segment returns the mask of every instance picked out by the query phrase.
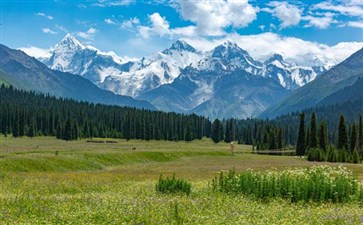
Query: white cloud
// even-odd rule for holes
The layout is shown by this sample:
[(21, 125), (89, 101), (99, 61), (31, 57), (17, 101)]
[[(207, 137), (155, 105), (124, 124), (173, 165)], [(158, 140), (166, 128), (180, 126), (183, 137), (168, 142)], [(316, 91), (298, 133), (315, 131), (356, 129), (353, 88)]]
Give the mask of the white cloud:
[(137, 27), (140, 23), (139, 19), (136, 17), (132, 18), (129, 18), (131, 19), (125, 20), (123, 21), (120, 27), (122, 29), (130, 30), (132, 31), (136, 30), (136, 25)]
[(134, 0), (99, 0), (98, 2), (93, 4), (93, 6), (103, 7), (118, 6), (126, 6), (134, 3), (136, 1)]
[(347, 23), (348, 26), (353, 27), (359, 28), (363, 29), (363, 21), (351, 21)]
[(117, 24), (111, 19), (108, 18), (103, 21), (107, 24), (108, 24), (112, 25)]
[(91, 28), (89, 29), (85, 32), (78, 32), (77, 34), (78, 36), (88, 40), (93, 40), (93, 38), (95, 34), (98, 31), (94, 28)]
[(56, 34), (58, 33), (54, 31), (49, 28), (43, 28), (41, 29), (43, 33), (50, 34)]
[(284, 58), (292, 62), (296, 62), (301, 65), (308, 65), (314, 56), (323, 56), (334, 61), (334, 63), (340, 62), (356, 51), (363, 47), (363, 42), (348, 42), (340, 43), (334, 46), (330, 46), (313, 42), (303, 40), (298, 38), (290, 37), (283, 37), (275, 33), (268, 32), (256, 35), (240, 35), (236, 33), (230, 34), (222, 38), (209, 39), (201, 37), (196, 37), (182, 38), (196, 48), (205, 51), (213, 49), (216, 46), (228, 40), (230, 40), (236, 43), (242, 48), (249, 52), (251, 56), (258, 60), (264, 60), (271, 55), (275, 53), (278, 53), (284, 56)]
[(46, 49), (39, 48), (34, 46), (27, 46), (29, 47), (24, 47), (18, 48), (27, 54), (28, 55), (37, 58), (47, 58), (51, 56), (51, 51), (53, 50), (52, 48)]
[(318, 16), (310, 16), (312, 15), (305, 16), (301, 19), (309, 22), (303, 27), (316, 27), (320, 29), (325, 29), (329, 27), (330, 27), (330, 25), (334, 23), (338, 23), (338, 21), (334, 19), (334, 14), (329, 12), (327, 13), (326, 13), (322, 16), (316, 17)]
[(150, 26), (144, 26), (140, 25), (136, 27), (138, 31), (140, 36), (144, 38), (148, 38), (152, 36), (161, 36), (159, 37), (170, 36), (168, 37), (176, 36), (180, 37), (181, 36), (190, 36), (195, 35), (195, 27), (193, 26), (181, 27), (173, 28), (171, 29), (168, 21), (158, 13), (152, 13), (154, 14), (148, 16), (150, 24)]
[(47, 18), (47, 19), (52, 20), (53, 18), (53, 17), (42, 12), (39, 12), (35, 15), (39, 16)]
[(271, 13), (274, 16), (278, 18), (281, 22), (280, 27), (281, 29), (293, 26), (298, 25), (301, 20), (301, 16), (302, 10), (297, 7), (298, 6), (292, 5), (287, 2), (272, 1), (266, 5), (272, 8), (266, 8), (262, 9), (263, 11)]
[(319, 2), (321, 3), (316, 4), (311, 7), (312, 10), (321, 10), (337, 12), (344, 15), (350, 16), (363, 17), (363, 8), (360, 6), (363, 5), (361, 0), (350, 0), (342, 2), (346, 4), (334, 4), (333, 2), (329, 1)]
[(224, 28), (230, 27), (237, 28), (242, 28), (247, 26), (256, 19), (256, 13), (258, 12), (258, 8), (254, 8), (253, 6), (248, 3), (248, 0), (215, 0), (211, 1), (207, 0), (191, 1), (180, 0), (176, 0), (174, 6), (179, 12), (182, 18), (186, 20), (190, 21), (196, 24), (196, 30), (198, 34), (210, 36), (216, 36), (224, 34)]

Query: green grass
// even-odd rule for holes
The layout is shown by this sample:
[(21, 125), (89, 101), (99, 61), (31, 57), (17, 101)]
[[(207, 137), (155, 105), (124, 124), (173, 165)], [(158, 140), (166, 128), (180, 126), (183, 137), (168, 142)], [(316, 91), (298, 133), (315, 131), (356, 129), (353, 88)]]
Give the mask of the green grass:
[(266, 199), (283, 198), (293, 202), (305, 201), (306, 202), (345, 202), (354, 201), (363, 204), (363, 186), (352, 172), (343, 167), (338, 167), (319, 166), (315, 167), (302, 169), (288, 169), (281, 171), (265, 171), (261, 172), (245, 171), (239, 174), (232, 170), (226, 171), (221, 171), (220, 174), (213, 179), (212, 184), (214, 190), (226, 193), (238, 193), (264, 200)]
[[(195, 141), (191, 142), (135, 141), (115, 140), (119, 143), (88, 143), (84, 140), (66, 142), (47, 137), (23, 138), (0, 137), (0, 224), (176, 224), (344, 224), (363, 224), (362, 205), (353, 202), (341, 204), (325, 203), (292, 203), (282, 199), (274, 199), (264, 202), (240, 195), (232, 195), (213, 191), (211, 181), (219, 171), (234, 168), (238, 173), (250, 169), (262, 171), (273, 169), (278, 171), (288, 168), (306, 168), (318, 165), (338, 166), (339, 164), (311, 162), (293, 156), (274, 156), (250, 154), (251, 146), (235, 145), (236, 154), (232, 155), (229, 144), (220, 143), (216, 145), (207, 140)], [(160, 174), (166, 177), (175, 174), (178, 178), (190, 181), (192, 186), (190, 195), (163, 195), (154, 190)], [(363, 165), (343, 164), (363, 180)]]

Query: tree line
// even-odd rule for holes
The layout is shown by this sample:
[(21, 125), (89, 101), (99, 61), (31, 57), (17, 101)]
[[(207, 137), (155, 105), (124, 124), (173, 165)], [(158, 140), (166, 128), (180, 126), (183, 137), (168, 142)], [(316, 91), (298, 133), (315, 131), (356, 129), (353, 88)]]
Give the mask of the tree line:
[(340, 114), (337, 131), (337, 140), (334, 144), (329, 142), (328, 133), (328, 125), (326, 121), (321, 121), (318, 127), (318, 123), (316, 113), (312, 113), (310, 119), (310, 124), (307, 128), (305, 125), (305, 113), (300, 113), (300, 122), (296, 147), (296, 155), (301, 156), (307, 155), (307, 160), (312, 161), (346, 162), (359, 163), (363, 158), (363, 120), (361, 115), (360, 115), (358, 124), (354, 121), (347, 126), (345, 116)]
[[(184, 114), (169, 112), (152, 111), (127, 107), (113, 106), (76, 101), (71, 99), (57, 98), (49, 95), (15, 89), (11, 86), (1, 85), (0, 90), (0, 133), (16, 137), (27, 136), (31, 137), (38, 136), (53, 136), (65, 140), (74, 140), (82, 138), (91, 138), (95, 137), (150, 140), (189, 141), (205, 137), (210, 138), (216, 143), (221, 142), (237, 142), (241, 144), (253, 145), (257, 150), (272, 149), (279, 149), (289, 146), (293, 146), (297, 143), (299, 124), (299, 114), (295, 113), (283, 116), (273, 120), (265, 119), (216, 119), (212, 121), (208, 118), (194, 114)], [(337, 139), (335, 131), (329, 127), (336, 123), (333, 116), (324, 117), (327, 127), (327, 138), (330, 143), (335, 143)], [(324, 110), (320, 109), (320, 115), (325, 115)], [(348, 114), (349, 122), (353, 118)]]

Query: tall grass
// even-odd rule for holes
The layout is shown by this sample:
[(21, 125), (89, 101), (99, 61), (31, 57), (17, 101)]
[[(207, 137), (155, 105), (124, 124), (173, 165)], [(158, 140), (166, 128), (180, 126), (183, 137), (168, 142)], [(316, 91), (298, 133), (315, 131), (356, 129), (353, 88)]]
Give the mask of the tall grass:
[(212, 184), (214, 190), (227, 193), (240, 193), (260, 199), (282, 198), (287, 199), (293, 202), (303, 201), (307, 202), (311, 201), (316, 202), (334, 202), (363, 201), (363, 186), (352, 172), (343, 167), (316, 166), (316, 167), (301, 169), (289, 169), (281, 171), (269, 171), (259, 172), (247, 171), (237, 174), (234, 170), (222, 171), (213, 179)]
[(188, 195), (191, 193), (191, 184), (188, 182), (184, 180), (180, 179), (176, 179), (174, 174), (172, 178), (167, 177), (167, 178), (164, 179), (162, 175), (162, 173), (159, 178), (158, 182), (156, 185), (156, 189), (158, 192), (165, 193), (184, 193)]

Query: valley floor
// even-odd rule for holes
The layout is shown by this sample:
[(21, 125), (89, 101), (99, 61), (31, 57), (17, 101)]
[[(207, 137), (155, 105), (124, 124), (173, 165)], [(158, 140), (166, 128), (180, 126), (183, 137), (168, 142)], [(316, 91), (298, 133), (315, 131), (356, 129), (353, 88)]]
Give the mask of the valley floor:
[[(309, 167), (320, 163), (313, 163), (296, 157), (286, 156), (271, 156), (251, 154), (251, 146), (235, 145), (236, 154), (232, 154), (229, 144), (222, 143), (214, 144), (208, 140), (194, 141), (189, 143), (181, 142), (148, 141), (129, 141), (114, 139), (93, 139), (104, 143), (88, 142), (84, 140), (67, 142), (48, 137), (26, 138), (14, 138), (1, 136), (0, 141), (0, 224), (205, 224), (363, 224), (362, 206), (356, 203), (337, 204), (329, 203), (290, 203), (284, 200), (262, 201), (238, 195), (230, 195), (213, 192), (209, 183), (219, 171), (234, 168), (238, 171), (249, 169), (262, 170), (274, 168), (279, 169), (298, 167)], [(165, 177), (175, 173), (178, 178), (183, 178), (192, 182), (192, 192), (191, 196), (179, 195), (165, 195), (156, 193), (155, 185), (161, 172)], [(363, 165), (343, 164), (358, 175), (359, 179), (363, 181)], [(335, 167), (339, 164), (324, 163)]]

